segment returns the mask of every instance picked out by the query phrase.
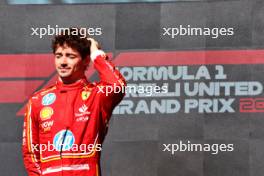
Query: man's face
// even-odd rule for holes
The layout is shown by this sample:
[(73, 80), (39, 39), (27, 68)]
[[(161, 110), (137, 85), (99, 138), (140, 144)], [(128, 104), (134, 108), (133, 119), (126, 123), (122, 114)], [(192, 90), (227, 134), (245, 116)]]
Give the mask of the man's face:
[(65, 83), (72, 83), (83, 77), (84, 75), (85, 70), (89, 63), (89, 59), (87, 58), (83, 60), (82, 59), (78, 51), (75, 50), (71, 48), (66, 45), (62, 46), (58, 46), (58, 47), (55, 52), (55, 66), (61, 80)]

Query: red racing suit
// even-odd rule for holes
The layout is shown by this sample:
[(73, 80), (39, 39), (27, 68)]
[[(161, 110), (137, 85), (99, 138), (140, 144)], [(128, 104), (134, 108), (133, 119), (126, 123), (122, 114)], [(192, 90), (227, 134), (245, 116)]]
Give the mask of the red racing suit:
[(109, 120), (115, 106), (121, 101), (124, 96), (124, 91), (118, 91), (123, 89), (126, 84), (124, 78), (111, 62), (106, 59), (106, 55), (99, 49), (94, 56), (90, 58), (94, 60), (94, 67), (99, 73), (100, 81), (97, 83), (89, 83), (85, 77), (72, 84), (64, 84), (58, 80), (55, 85), (35, 93), (30, 99), (28, 103), (24, 121), (23, 142), (22, 148), (25, 167), (30, 176), (71, 176), (75, 175), (86, 176), (100, 176), (100, 152), (102, 147), (102, 143), (106, 134)]

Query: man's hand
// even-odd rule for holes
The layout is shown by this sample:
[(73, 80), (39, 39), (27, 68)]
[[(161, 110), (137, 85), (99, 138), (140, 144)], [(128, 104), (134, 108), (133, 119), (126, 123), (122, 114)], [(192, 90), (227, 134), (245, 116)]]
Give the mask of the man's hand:
[(105, 54), (104, 51), (102, 51), (100, 46), (97, 41), (92, 38), (87, 38), (87, 41), (88, 39), (91, 43), (90, 48), (90, 57), (92, 62), (94, 62), (95, 58), (99, 55), (105, 55), (106, 61), (108, 58)]
[(91, 43), (90, 48), (90, 52), (91, 54), (96, 51), (100, 49), (101, 49), (101, 48), (97, 41), (92, 38), (87, 38), (87, 41), (88, 39)]

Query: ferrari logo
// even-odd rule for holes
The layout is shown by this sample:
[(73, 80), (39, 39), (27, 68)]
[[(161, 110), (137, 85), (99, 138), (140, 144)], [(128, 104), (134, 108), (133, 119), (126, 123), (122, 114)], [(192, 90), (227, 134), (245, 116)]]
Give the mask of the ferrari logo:
[(90, 94), (90, 92), (86, 91), (82, 91), (82, 95), (80, 96), (82, 96), (82, 100), (87, 100), (89, 98)]

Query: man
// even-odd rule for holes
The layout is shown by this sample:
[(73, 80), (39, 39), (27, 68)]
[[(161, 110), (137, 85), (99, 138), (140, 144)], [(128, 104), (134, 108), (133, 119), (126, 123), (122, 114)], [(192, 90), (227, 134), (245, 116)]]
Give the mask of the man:
[[(42, 175), (49, 176), (70, 176), (74, 175), (89, 176), (100, 176), (100, 157), (101, 145), (106, 134), (109, 120), (114, 108), (122, 99), (124, 95), (120, 88), (124, 88), (126, 83), (123, 77), (108, 59), (104, 52), (98, 48), (98, 43), (92, 38), (87, 39), (80, 35), (70, 33), (56, 36), (52, 43), (52, 47), (55, 58), (55, 65), (58, 75), (58, 79), (55, 85), (34, 94), (30, 99), (28, 103), (24, 121), (23, 144), (23, 151), (24, 163), (29, 176), (38, 176)], [(100, 81), (97, 83), (89, 83), (85, 77), (85, 71), (91, 59), (95, 68), (99, 73)], [(119, 91), (109, 91), (115, 89)]]

